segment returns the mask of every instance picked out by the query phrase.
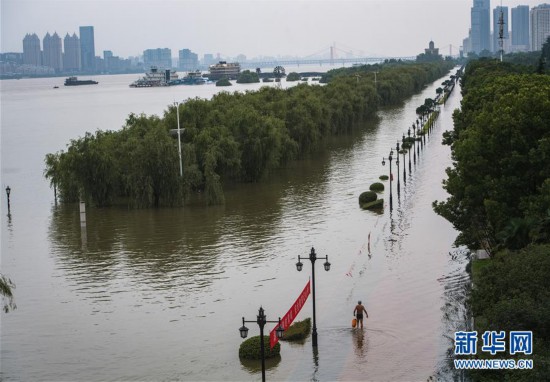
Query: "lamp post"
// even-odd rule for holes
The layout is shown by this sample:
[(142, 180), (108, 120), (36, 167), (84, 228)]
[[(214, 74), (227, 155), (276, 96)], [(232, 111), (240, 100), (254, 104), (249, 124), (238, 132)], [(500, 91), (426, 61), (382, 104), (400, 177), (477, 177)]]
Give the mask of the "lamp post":
[(416, 127), (414, 123), (412, 124), (413, 138), (413, 159), (415, 166), (416, 164)]
[(411, 145), (410, 138), (410, 127), (407, 132), (408, 136), (408, 142), (409, 150), (408, 148), (409, 154), (409, 173), (413, 172), (412, 171), (411, 163), (411, 159), (410, 152), (411, 152), (410, 145)]
[(317, 338), (316, 315), (315, 284), (315, 261), (318, 259), (325, 259), (324, 267), (325, 271), (329, 271), (331, 265), (328, 261), (328, 255), (323, 258), (317, 257), (314, 248), (312, 247), (310, 252), (309, 257), (302, 257), (298, 256), (298, 261), (296, 264), (297, 271), (301, 271), (303, 267), (302, 258), (303, 260), (310, 259), (312, 266), (312, 291), (313, 313), (313, 317), (312, 340), (312, 345), (315, 349), (318, 345)]
[(177, 112), (177, 127), (178, 145), (179, 157), (180, 177), (184, 176), (183, 175), (182, 152), (181, 147), (181, 138), (179, 114), (179, 104), (178, 102), (174, 102)]
[[(389, 168), (389, 172), (390, 176), (389, 175), (390, 185), (390, 211), (391, 211), (393, 206), (392, 195), (392, 177), (391, 164), (393, 157), (393, 150), (390, 150), (389, 157), (386, 159), (388, 159), (390, 164)], [(384, 167), (386, 158), (383, 158), (382, 160), (382, 164)]]
[(419, 121), (417, 118), (416, 122), (417, 134), (421, 139), (420, 140), (421, 149), (423, 149), (423, 139), (422, 141), (423, 135), (421, 134), (421, 130), (419, 125)]
[(8, 215), (10, 215), (10, 197), (11, 189), (8, 185), (5, 190), (6, 191), (7, 199)]
[(260, 306), (258, 313), (256, 321), (246, 321), (244, 317), (242, 317), (243, 326), (239, 330), (242, 339), (246, 338), (249, 330), (245, 325), (245, 323), (249, 322), (255, 322), (259, 325), (260, 329), (260, 337), (261, 355), (262, 377), (262, 381), (266, 381), (265, 374), (265, 362), (264, 339), (264, 327), (267, 322), (280, 324), (276, 330), (277, 338), (282, 339), (283, 337), (284, 329), (282, 328), (280, 316), (278, 321), (268, 321), (265, 316), (264, 309)]
[(406, 184), (406, 169), (405, 162), (406, 152), (404, 148), (405, 138), (405, 134), (403, 134), (402, 139), (402, 146), (401, 146), (403, 153), (403, 168), (404, 174), (403, 172), (404, 180), (404, 184)]
[(399, 160), (399, 149), (400, 151), (399, 141), (397, 141), (396, 146), (396, 158), (397, 172), (398, 178), (397, 185), (397, 189), (398, 197), (400, 194), (400, 179)]

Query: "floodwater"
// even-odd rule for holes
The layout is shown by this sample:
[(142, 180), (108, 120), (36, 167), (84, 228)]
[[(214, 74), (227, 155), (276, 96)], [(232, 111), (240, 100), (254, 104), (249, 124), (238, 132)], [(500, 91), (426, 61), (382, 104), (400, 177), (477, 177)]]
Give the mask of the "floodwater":
[[(416, 118), (415, 110), (428, 97), (433, 98), (442, 78), (398, 107), (386, 110), (353, 134), (329, 140), (326, 149), (275, 173), (266, 182), (228, 187), (225, 206), (205, 207), (197, 204), (175, 209), (87, 209), (85, 229), (81, 229), (78, 205), (56, 205), (47, 181), (42, 177), (44, 154), (64, 149), (69, 140), (92, 130), (120, 128), (129, 113), (161, 114), (170, 102), (196, 96), (208, 98), (221, 89), (210, 86), (133, 89), (126, 86), (140, 75), (98, 76), (99, 86), (52, 89), (63, 79), (33, 79), (1, 81), (2, 188), (11, 187), (11, 214), (7, 216), (6, 195), (2, 194), (2, 238), (1, 271), (15, 282), (16, 310), (1, 316), (0, 380), (76, 380), (80, 381), (129, 380), (241, 381), (261, 379), (259, 364), (241, 363), (238, 356), (242, 318), (254, 321), (261, 305), (270, 321), (285, 315), (311, 276), (311, 263), (305, 260), (303, 272), (296, 271), (297, 256), (308, 256), (311, 247), (333, 264), (329, 272), (324, 271), (321, 260), (316, 263), (316, 294), (318, 349), (313, 350), (310, 337), (302, 344), (281, 343), (281, 359), (268, 364), (267, 380), (321, 380), (426, 381), (430, 376), (451, 377), (445, 362), (455, 320), (447, 312), (454, 293), (465, 280), (463, 261), (452, 244), (457, 234), (450, 224), (432, 211), (431, 202), (446, 198), (440, 184), (451, 161), (449, 147), (441, 145), (442, 132), (452, 128), (452, 111), (459, 106), (461, 96), (457, 87), (442, 110), (437, 124), (409, 171), (407, 155), (405, 184), (400, 154), (400, 193), (396, 193), (397, 171), (393, 160), (393, 210), (389, 209), (389, 183), (382, 195), (386, 204), (382, 215), (359, 209), (358, 196), (390, 169), (380, 163)], [(352, 313), (357, 300), (362, 300), (369, 314), (364, 331), (351, 328)], [(311, 295), (297, 319), (312, 317)], [(248, 323), (250, 337), (259, 334), (258, 324)], [(254, 89), (262, 85), (238, 85), (230, 90)]]

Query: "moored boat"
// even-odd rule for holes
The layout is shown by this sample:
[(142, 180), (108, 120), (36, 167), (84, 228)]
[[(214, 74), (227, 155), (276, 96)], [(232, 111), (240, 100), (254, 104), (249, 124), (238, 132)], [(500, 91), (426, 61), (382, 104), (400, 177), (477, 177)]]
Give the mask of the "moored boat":
[(149, 72), (146, 73), (145, 76), (129, 85), (131, 87), (149, 87), (168, 86), (174, 81), (178, 81), (178, 76), (176, 72), (172, 70), (168, 69), (164, 70), (159, 70), (156, 66), (152, 66)]

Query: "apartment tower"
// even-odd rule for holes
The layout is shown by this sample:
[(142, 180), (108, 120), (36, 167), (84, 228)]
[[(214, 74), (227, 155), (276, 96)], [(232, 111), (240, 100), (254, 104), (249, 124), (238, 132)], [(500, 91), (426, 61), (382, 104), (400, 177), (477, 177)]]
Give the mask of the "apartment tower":
[(23, 42), (23, 63), (27, 65), (40, 66), (42, 65), (42, 58), (41, 45), (39, 37), (35, 33), (31, 34), (28, 34), (24, 37)]
[(93, 71), (95, 68), (95, 53), (94, 30), (94, 26), (82, 26), (79, 28), (80, 34), (81, 63), (82, 71)]
[(483, 51), (486, 50), (490, 51), (491, 47), (490, 34), (490, 0), (474, 0), (471, 10), (471, 29), (470, 42), (472, 51), (478, 54)]
[(529, 6), (525, 5), (520, 5), (516, 7), (511, 9), (511, 48), (513, 52), (522, 51), (528, 51), (530, 42), (529, 41)]
[(80, 40), (75, 33), (71, 36), (67, 33), (64, 39), (64, 52), (63, 61), (64, 69), (67, 71), (77, 72), (81, 70), (81, 55)]
[(537, 51), (542, 49), (542, 45), (546, 42), (546, 40), (550, 35), (550, 4), (542, 4), (531, 9), (530, 15), (531, 31), (531, 42), (530, 46), (532, 51)]

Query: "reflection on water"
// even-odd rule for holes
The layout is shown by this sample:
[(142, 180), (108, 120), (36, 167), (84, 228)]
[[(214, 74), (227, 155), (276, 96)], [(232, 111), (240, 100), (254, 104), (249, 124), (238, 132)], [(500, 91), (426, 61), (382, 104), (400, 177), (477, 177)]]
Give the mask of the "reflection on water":
[[(317, 266), (316, 278), (318, 349), (312, 349), (310, 336), (301, 344), (281, 343), (281, 356), (267, 371), (267, 380), (425, 380), (433, 375), (448, 376), (448, 335), (465, 320), (460, 308), (465, 282), (461, 258), (448, 260), (456, 232), (430, 209), (433, 200), (442, 199), (441, 180), (450, 161), (449, 149), (440, 145), (442, 130), (450, 128), (452, 110), (460, 98), (455, 91), (439, 120), (440, 125), (416, 153), (397, 194), (394, 171), (392, 211), (389, 207), (389, 183), (384, 191), (385, 207), (381, 213), (360, 210), (357, 197), (389, 169), (379, 164), (416, 115), (416, 107), (435, 93), (436, 83), (398, 108), (380, 111), (380, 118), (367, 123), (351, 135), (337, 137), (327, 142), (327, 148), (272, 174), (269, 180), (260, 184), (226, 185), (226, 205), (205, 208), (199, 199), (182, 208), (137, 210), (87, 208), (85, 228), (81, 224), (78, 205), (56, 205), (42, 195), (16, 195), (35, 209), (25, 209), (16, 198), (11, 212), (17, 212), (3, 234), (2, 257), (18, 285), (18, 311), (2, 317), (2, 378), (25, 380), (246, 380), (259, 378), (259, 371), (254, 365), (239, 365), (238, 353), (240, 317), (262, 305), (270, 318), (284, 315), (309, 277), (309, 272), (297, 272), (294, 265), (297, 255), (306, 256), (313, 245), (320, 256), (329, 255), (332, 266), (329, 273)], [(355, 301), (362, 300), (369, 314), (363, 331), (349, 328)], [(307, 302), (297, 320), (311, 317), (311, 301)], [(40, 171), (30, 177), (37, 184), (27, 190), (44, 186)]]
[[(261, 373), (261, 360), (255, 360), (240, 358), (241, 364), (246, 371), (251, 374), (254, 375)], [(266, 371), (270, 370), (277, 367), (280, 363), (282, 358), (278, 355), (265, 359), (265, 367)]]

